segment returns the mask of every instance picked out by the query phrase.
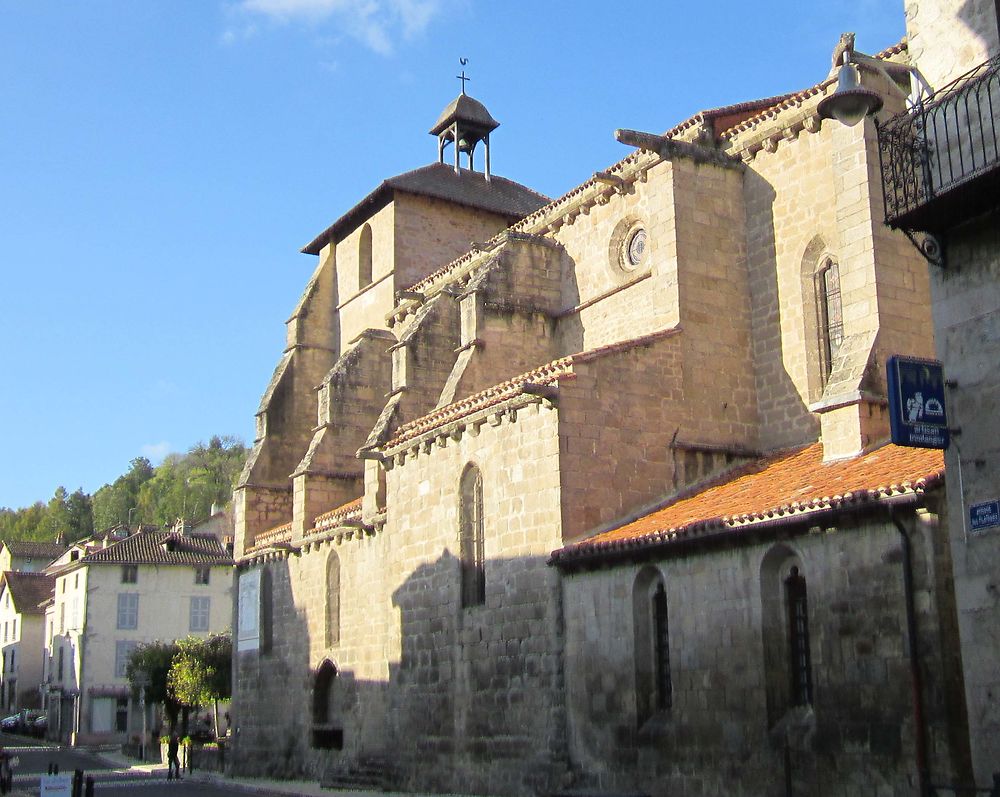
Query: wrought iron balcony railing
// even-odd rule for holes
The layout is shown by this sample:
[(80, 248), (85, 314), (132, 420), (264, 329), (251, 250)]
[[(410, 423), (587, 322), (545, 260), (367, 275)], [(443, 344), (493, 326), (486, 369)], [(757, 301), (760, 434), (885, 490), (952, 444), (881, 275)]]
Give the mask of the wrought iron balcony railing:
[(1000, 205), (1000, 55), (985, 62), (906, 111), (879, 125), (878, 134), (886, 223), (907, 232), (944, 233), (960, 222)]

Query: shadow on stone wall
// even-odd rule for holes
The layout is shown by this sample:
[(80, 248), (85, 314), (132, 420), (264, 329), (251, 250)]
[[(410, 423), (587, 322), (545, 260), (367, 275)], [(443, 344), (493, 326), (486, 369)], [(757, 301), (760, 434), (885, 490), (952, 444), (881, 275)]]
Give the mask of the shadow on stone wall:
[[(389, 660), (387, 681), (358, 679), (348, 664), (359, 648), (373, 644), (343, 631), (340, 642), (317, 661), (304, 608), (292, 605), (288, 559), (271, 561), (264, 566), (271, 573), (273, 614), (270, 650), (237, 654), (234, 720), (237, 730), (232, 769), (243, 774), (317, 778), (323, 780), (378, 778), (380, 785), (410, 789), (483, 793), (519, 793), (551, 790), (566, 772), (565, 721), (562, 688), (562, 626), (558, 575), (541, 556), (490, 560), (486, 563), (486, 603), (461, 608), (461, 562), (447, 548), (434, 560), (420, 566), (391, 594), (391, 602), (399, 614), (399, 636), (380, 641)], [(328, 694), (316, 699), (331, 670), (336, 669)], [(347, 599), (373, 600), (373, 596), (343, 596)]]

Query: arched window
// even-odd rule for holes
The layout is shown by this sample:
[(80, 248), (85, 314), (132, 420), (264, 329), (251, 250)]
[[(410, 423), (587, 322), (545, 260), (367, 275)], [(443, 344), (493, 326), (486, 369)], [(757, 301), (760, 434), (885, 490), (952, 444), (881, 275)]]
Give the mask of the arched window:
[(358, 286), (359, 290), (372, 283), (373, 275), (372, 231), (369, 224), (365, 224), (362, 228), (360, 235), (358, 256), (359, 270), (359, 282)]
[(338, 673), (336, 667), (328, 660), (324, 660), (316, 672), (314, 680), (312, 715), (313, 724), (312, 733), (312, 747), (320, 749), (342, 749), (343, 743), (343, 729), (333, 727), (333, 711), (332, 704), (335, 697), (334, 691), (335, 683)]
[(814, 690), (811, 666), (811, 647), (807, 585), (802, 562), (797, 553), (785, 544), (777, 544), (762, 559), (761, 572), (762, 625), (767, 705), (769, 726), (776, 724), (790, 708), (813, 704)]
[(812, 705), (812, 683), (808, 620), (808, 608), (806, 583), (797, 566), (792, 565), (789, 574), (784, 580), (785, 596), (788, 615), (788, 633), (790, 660), (790, 684), (792, 705)]
[(843, 340), (844, 335), (841, 291), (838, 264), (831, 258), (824, 258), (816, 275), (817, 308), (818, 314), (822, 370), (824, 382), (828, 379), (832, 370), (833, 360)]
[(461, 570), (461, 600), (463, 608), (485, 604), (485, 567), (484, 544), (483, 491), (482, 474), (476, 466), (470, 464), (463, 474), (460, 485), (460, 548)]
[(327, 646), (332, 646), (338, 644), (340, 640), (340, 592), (341, 570), (339, 557), (335, 551), (331, 551), (327, 561), (326, 580), (326, 630)]
[(669, 637), (668, 606), (665, 585), (662, 575), (656, 568), (646, 567), (639, 573), (633, 587), (633, 604), (637, 721), (640, 726), (656, 712), (670, 709), (673, 703)]

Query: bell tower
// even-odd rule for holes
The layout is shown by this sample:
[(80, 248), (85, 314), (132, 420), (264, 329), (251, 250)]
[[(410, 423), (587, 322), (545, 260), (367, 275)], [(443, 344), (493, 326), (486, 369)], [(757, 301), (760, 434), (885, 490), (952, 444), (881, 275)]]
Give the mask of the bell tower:
[[(487, 181), (491, 180), (490, 165), (490, 135), (499, 125), (483, 104), (465, 93), (465, 82), (471, 79), (465, 76), (464, 69), (458, 79), (462, 80), (462, 91), (441, 113), (435, 125), (429, 132), (438, 137), (438, 154), (440, 163), (444, 163), (445, 148), (450, 144), (454, 145), (454, 167), (456, 174), (460, 173), (460, 154), (465, 153), (468, 157), (468, 169), (474, 172), (474, 152), (478, 142), (483, 142), (485, 149), (485, 161), (484, 176)], [(467, 62), (465, 58), (461, 59), (463, 67)]]

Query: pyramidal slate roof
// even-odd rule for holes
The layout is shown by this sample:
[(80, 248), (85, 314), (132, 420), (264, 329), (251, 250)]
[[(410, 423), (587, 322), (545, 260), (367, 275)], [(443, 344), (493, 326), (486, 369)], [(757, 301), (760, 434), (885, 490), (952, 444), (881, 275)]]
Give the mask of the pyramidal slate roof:
[(451, 164), (435, 163), (384, 180), (380, 185), (301, 250), (304, 253), (318, 255), (323, 246), (358, 225), (362, 219), (368, 217), (389, 202), (396, 191), (448, 201), (457, 204), (494, 213), (515, 222), (551, 202), (549, 198), (523, 185), (503, 177), (492, 175), (488, 182), (482, 173), (462, 168), (457, 174)]
[(145, 564), (168, 565), (233, 565), (233, 559), (216, 537), (210, 535), (182, 534), (162, 530), (158, 531), (139, 531), (126, 538), (92, 552), (69, 564)]
[(44, 573), (17, 571), (5, 571), (2, 576), (10, 593), (17, 611), (23, 614), (39, 614), (43, 612), (39, 605), (51, 596), (54, 587), (55, 577)]
[(433, 128), (429, 131), (431, 135), (437, 135), (450, 125), (456, 120), (492, 131), (500, 125), (491, 115), (484, 105), (479, 101), (462, 92), (443, 110)]

